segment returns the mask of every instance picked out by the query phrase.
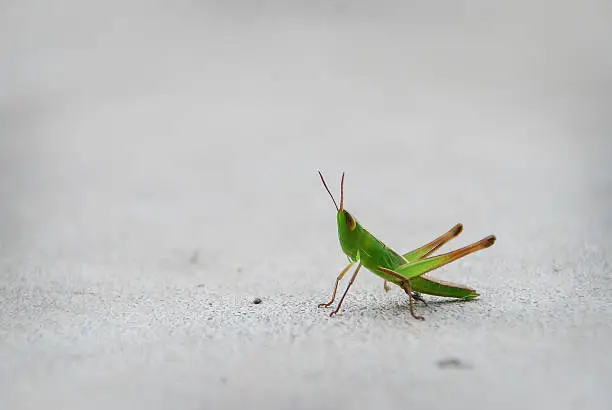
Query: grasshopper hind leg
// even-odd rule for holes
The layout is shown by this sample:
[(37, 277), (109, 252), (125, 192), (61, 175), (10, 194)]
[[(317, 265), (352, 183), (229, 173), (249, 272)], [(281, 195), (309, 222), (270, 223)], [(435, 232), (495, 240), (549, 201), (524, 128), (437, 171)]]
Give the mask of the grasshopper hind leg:
[(402, 256), (409, 262), (413, 262), (426, 257), (430, 255), (452, 239), (459, 235), (463, 230), (463, 226), (460, 222), (452, 228), (447, 232), (425, 245), (419, 248), (405, 254)]

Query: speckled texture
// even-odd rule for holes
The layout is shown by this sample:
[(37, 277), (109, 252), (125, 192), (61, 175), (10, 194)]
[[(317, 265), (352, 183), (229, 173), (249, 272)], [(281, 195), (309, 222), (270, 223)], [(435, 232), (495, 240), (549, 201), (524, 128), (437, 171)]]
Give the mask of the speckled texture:
[[(403, 2), (263, 2), (206, 3), (103, 2), (88, 6), (69, 0), (61, 7), (43, 1), (1, 5), (0, 144), (0, 409), (433, 409), (610, 409), (612, 368), (612, 176), (609, 108), (612, 104), (609, 8), (590, 1), (565, 7), (557, 2), (511, 2), (493, 7), (487, 2), (448, 2), (439, 8)], [(316, 304), (328, 301), (335, 277), (345, 263), (336, 237), (334, 209), (315, 172), (321, 168), (337, 193), (341, 171), (346, 171), (346, 207), (371, 231), (399, 252), (417, 247), (462, 221), (465, 231), (445, 249), (453, 249), (494, 233), (499, 241), (492, 247), (439, 270), (436, 276), (474, 286), (483, 296), (467, 304), (429, 298), (429, 306), (416, 305), (427, 321), (418, 323), (409, 315), (407, 298), (399, 289), (384, 293), (381, 279), (363, 270), (339, 314), (331, 320)]]

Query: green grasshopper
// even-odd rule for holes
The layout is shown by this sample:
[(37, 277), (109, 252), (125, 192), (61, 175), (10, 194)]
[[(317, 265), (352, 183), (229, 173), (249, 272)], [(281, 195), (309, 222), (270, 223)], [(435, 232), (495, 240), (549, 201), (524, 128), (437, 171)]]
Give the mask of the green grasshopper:
[(410, 313), (415, 319), (424, 320), (424, 318), (415, 314), (413, 300), (425, 301), (421, 298), (420, 293), (466, 300), (470, 300), (480, 296), (475, 290), (465, 286), (428, 277), (426, 273), (474, 252), (490, 247), (496, 240), (495, 236), (491, 235), (467, 246), (445, 254), (429, 257), (435, 251), (462, 232), (463, 228), (462, 224), (458, 224), (444, 234), (419, 248), (403, 255), (397, 253), (375, 237), (362, 226), (344, 207), (344, 173), (342, 174), (340, 207), (338, 206), (320, 171), (319, 175), (337, 210), (337, 220), (339, 240), (343, 251), (347, 256), (350, 262), (341, 272), (336, 280), (331, 300), (327, 303), (320, 304), (319, 307), (329, 307), (334, 302), (339, 282), (354, 264), (358, 264), (336, 309), (330, 313), (330, 317), (338, 312), (347, 293), (356, 278), (359, 271), (362, 266), (384, 279), (384, 290), (390, 290), (387, 283), (392, 283), (402, 288), (409, 297), (410, 303)]

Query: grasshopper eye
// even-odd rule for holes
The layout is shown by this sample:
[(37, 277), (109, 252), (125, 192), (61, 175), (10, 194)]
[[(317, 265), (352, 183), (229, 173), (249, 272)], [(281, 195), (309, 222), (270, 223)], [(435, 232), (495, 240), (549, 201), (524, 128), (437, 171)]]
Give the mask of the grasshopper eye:
[(347, 226), (351, 232), (352, 231), (356, 228), (356, 222), (354, 218), (349, 213), (345, 211), (346, 221)]

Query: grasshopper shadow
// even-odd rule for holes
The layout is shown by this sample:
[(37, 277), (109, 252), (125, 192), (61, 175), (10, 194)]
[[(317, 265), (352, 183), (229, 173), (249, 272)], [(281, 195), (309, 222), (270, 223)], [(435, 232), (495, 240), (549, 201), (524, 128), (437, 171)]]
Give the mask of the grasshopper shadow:
[[(410, 312), (409, 300), (407, 298), (399, 300), (390, 300), (378, 303), (374, 303), (362, 306), (356, 310), (346, 311), (343, 315), (350, 316), (357, 315), (361, 317), (375, 318), (377, 319), (384, 318), (399, 317), (405, 315), (412, 320)], [(426, 321), (430, 318), (434, 318), (443, 315), (445, 306), (461, 305), (462, 304), (476, 301), (468, 301), (457, 299), (435, 299), (431, 300), (426, 300), (427, 304), (418, 301), (414, 303), (417, 314), (424, 316)]]

